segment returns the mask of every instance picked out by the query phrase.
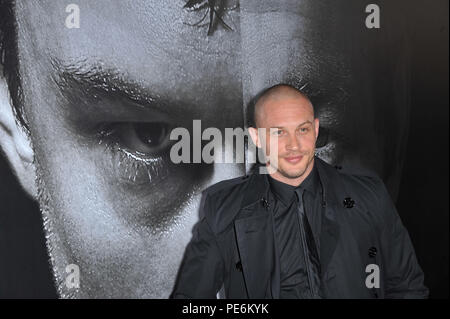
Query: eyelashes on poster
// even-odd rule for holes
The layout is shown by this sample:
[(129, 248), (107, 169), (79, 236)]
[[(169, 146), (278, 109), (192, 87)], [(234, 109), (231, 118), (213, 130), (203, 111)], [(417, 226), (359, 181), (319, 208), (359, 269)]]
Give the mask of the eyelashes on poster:
[[(314, 291), (314, 277), (307, 261), (309, 293), (295, 292), (297, 297), (344, 298), (389, 297), (389, 278), (411, 269), (418, 279), (423, 277), (408, 236), (391, 202), (397, 200), (408, 138), (410, 103), (410, 56), (406, 21), (392, 2), (287, 0), (275, 1), (247, 0), (94, 1), (82, 0), (65, 1), (1, 0), (2, 78), (1, 123), (14, 137), (2, 137), (2, 148), (23, 189), (38, 201), (56, 290), (60, 298), (156, 298), (181, 297), (204, 298), (281, 298), (286, 295), (284, 276), (290, 269), (280, 247), (292, 247), (277, 236), (276, 199), (259, 192), (245, 210), (258, 222), (244, 232), (242, 202), (250, 190), (242, 186), (255, 174), (267, 181), (274, 178), (292, 187), (300, 185), (317, 166), (323, 196), (325, 179), (342, 179), (345, 190), (336, 188), (335, 203), (327, 196), (317, 211), (304, 198), (307, 214), (313, 213), (328, 217), (338, 225), (337, 237), (325, 237), (317, 233), (321, 289)], [(422, 281), (405, 278), (405, 296), (426, 297), (428, 293)], [(411, 263), (389, 274), (386, 258), (410, 258)], [(250, 244), (263, 229), (267, 246)], [(405, 247), (387, 242), (392, 236), (404, 236)], [(330, 244), (335, 254), (329, 256), (320, 249)], [(266, 89), (285, 83), (268, 98)], [(288, 231), (305, 233), (303, 226)], [(394, 235), (381, 227), (394, 227)], [(256, 173), (252, 167), (269, 168)], [(270, 276), (278, 270), (278, 282)], [(275, 225), (272, 233), (266, 225)], [(263, 288), (256, 288), (255, 279)]]

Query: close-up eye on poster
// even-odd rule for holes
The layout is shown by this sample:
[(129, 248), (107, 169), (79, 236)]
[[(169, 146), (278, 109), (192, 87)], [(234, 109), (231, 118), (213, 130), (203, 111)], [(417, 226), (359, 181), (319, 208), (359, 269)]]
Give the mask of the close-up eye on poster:
[[(180, 318), (214, 317), (250, 314), (275, 315), (271, 301), (226, 303), (228, 299), (448, 299), (448, 55), (448, 0), (394, 0), (0, 0), (0, 299), (166, 299), (165, 306), (175, 305)], [(198, 303), (193, 299), (216, 299), (225, 301)]]

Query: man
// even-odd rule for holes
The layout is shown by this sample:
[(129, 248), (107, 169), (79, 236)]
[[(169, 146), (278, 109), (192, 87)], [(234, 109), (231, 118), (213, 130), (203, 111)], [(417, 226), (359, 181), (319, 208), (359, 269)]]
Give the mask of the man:
[[(190, 127), (193, 119), (202, 119), (202, 127), (243, 127), (246, 120), (242, 115), (249, 98), (264, 87), (281, 82), (287, 82), (303, 88), (313, 99), (322, 123), (318, 154), (332, 164), (361, 170), (374, 169), (384, 178), (392, 195), (397, 193), (406, 139), (408, 95), (405, 52), (403, 44), (404, 30), (398, 15), (388, 18), (394, 4), (384, 4), (384, 28), (369, 34), (362, 19), (353, 19), (365, 11), (359, 2), (303, 0), (257, 1), (189, 1), (185, 0), (155, 1), (144, 0), (120, 1), (0, 0), (0, 17), (1, 61), (5, 77), (0, 77), (0, 140), (1, 148), (22, 186), (39, 204), (44, 217), (47, 243), (58, 293), (62, 297), (168, 297), (192, 227), (196, 220), (200, 189), (225, 178), (241, 175), (245, 169), (243, 164), (174, 165), (168, 157), (168, 133), (172, 127)], [(66, 283), (71, 264), (79, 265), (81, 286), (69, 288)], [(80, 28), (71, 28), (76, 11), (73, 5), (78, 5)], [(13, 283), (12, 275), (1, 274)]]
[(250, 128), (251, 140), (260, 148), (264, 142), (270, 156), (270, 138), (275, 138), (278, 143), (277, 167), (270, 161), (265, 164), (275, 169), (269, 174), (254, 174), (250, 176), (223, 181), (205, 190), (200, 220), (194, 230), (193, 237), (186, 250), (175, 288), (172, 294), (173, 298), (214, 298), (223, 285), (226, 298), (426, 298), (429, 292), (423, 283), (424, 276), (418, 263), (409, 237), (381, 180), (375, 177), (352, 175), (341, 173), (315, 156), (315, 146), (319, 130), (319, 120), (315, 118), (312, 103), (303, 93), (288, 85), (277, 85), (268, 89), (257, 99), (254, 110), (255, 127)]

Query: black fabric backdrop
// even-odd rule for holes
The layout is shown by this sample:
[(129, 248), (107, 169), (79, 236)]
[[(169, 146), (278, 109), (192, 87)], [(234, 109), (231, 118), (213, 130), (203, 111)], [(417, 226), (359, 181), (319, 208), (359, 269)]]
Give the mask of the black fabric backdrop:
[[(413, 0), (399, 14), (406, 15), (409, 21), (412, 53), (411, 72), (412, 76), (411, 115), (410, 131), (405, 164), (397, 204), (400, 215), (411, 236), (420, 263), (425, 273), (426, 285), (430, 288), (431, 298), (448, 298), (448, 234), (449, 230), (448, 209), (448, 39), (448, 0), (428, 1)], [(0, 157), (0, 298), (57, 298), (52, 281), (46, 250), (41, 217), (36, 203), (24, 194), (11, 172), (4, 158)]]

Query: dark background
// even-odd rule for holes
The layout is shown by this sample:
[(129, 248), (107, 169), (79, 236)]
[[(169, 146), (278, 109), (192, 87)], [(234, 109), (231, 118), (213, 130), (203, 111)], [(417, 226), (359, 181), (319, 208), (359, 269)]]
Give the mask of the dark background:
[(448, 164), (449, 158), (449, 90), (449, 38), (448, 27), (449, 1), (410, 1), (411, 5), (405, 7), (404, 14), (408, 15), (409, 25), (412, 42), (412, 62), (411, 123), (406, 157), (397, 205), (400, 216), (409, 232), (421, 266), (425, 274), (425, 283), (430, 289), (430, 298), (448, 298), (449, 280), (448, 276), (449, 228), (449, 168)]
[[(402, 2), (406, 3), (397, 14), (406, 16), (409, 24), (408, 34), (410, 38), (412, 62), (411, 69), (411, 118), (409, 139), (403, 175), (397, 202), (398, 211), (411, 236), (420, 264), (425, 273), (425, 283), (430, 289), (430, 298), (448, 298), (448, 255), (449, 247), (448, 166), (448, 116), (449, 102), (448, 87), (449, 83), (448, 52), (448, 0), (411, 0)], [(55, 298), (56, 294), (51, 275), (46, 251), (41, 217), (36, 203), (25, 195), (13, 176), (7, 163), (0, 152), (0, 298)]]

